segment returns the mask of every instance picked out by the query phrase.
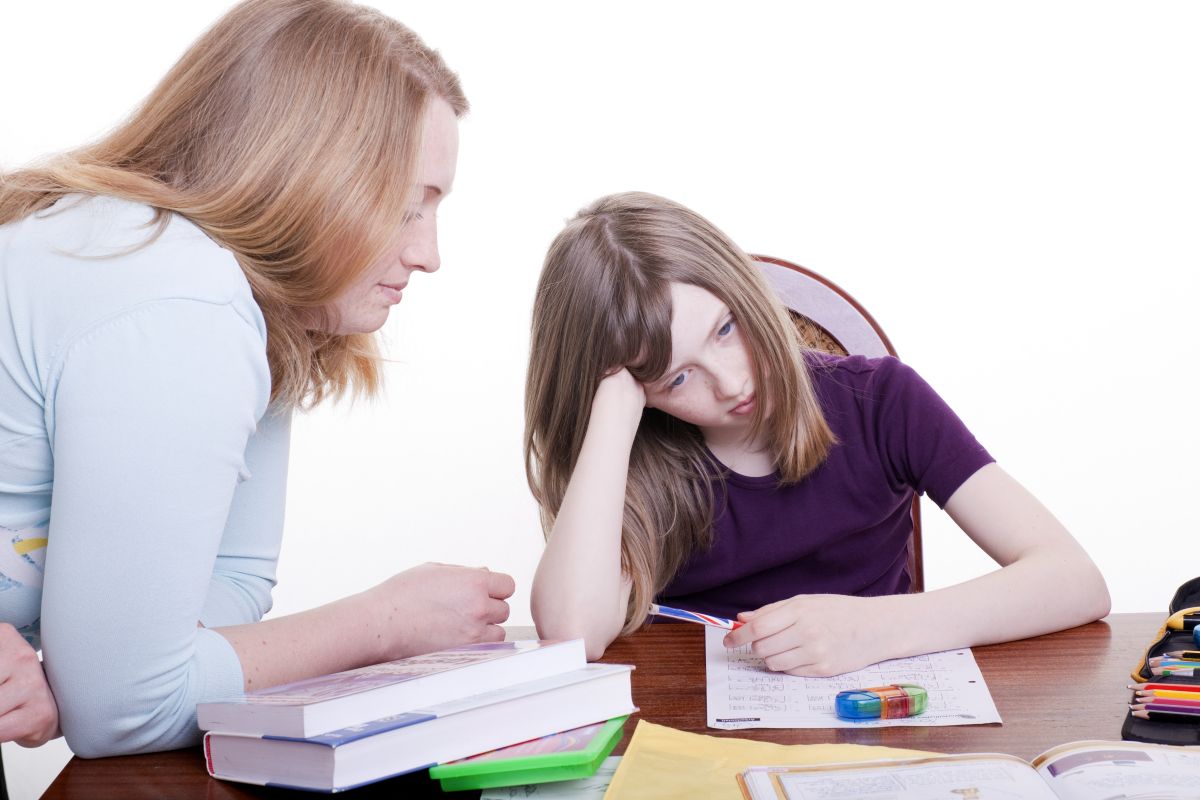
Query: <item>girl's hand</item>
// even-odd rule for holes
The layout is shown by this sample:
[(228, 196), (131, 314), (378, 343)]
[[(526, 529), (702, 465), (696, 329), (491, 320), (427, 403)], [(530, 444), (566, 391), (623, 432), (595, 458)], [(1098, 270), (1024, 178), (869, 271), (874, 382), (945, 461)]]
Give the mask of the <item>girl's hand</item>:
[(1, 623), (0, 628), (0, 741), (13, 741), (25, 747), (37, 747), (60, 735), (57, 706), (36, 651), (25, 640), (11, 624)]
[(622, 367), (602, 379), (595, 395), (591, 413), (591, 420), (593, 424), (602, 417), (606, 423), (616, 422), (628, 426), (630, 433), (635, 432), (640, 422), (647, 400), (645, 389), (629, 372), (626, 368)]
[(885, 658), (891, 651), (886, 618), (878, 607), (880, 599), (840, 595), (799, 595), (737, 616), (745, 624), (725, 637), (724, 645), (731, 648), (750, 643), (753, 654), (762, 657), (768, 669), (799, 676), (820, 677), (840, 674), (862, 668)]

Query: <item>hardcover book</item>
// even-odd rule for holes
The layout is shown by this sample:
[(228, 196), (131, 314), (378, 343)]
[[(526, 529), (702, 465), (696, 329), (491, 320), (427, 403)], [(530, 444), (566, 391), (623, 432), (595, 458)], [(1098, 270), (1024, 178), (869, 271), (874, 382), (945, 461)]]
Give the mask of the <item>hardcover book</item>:
[(336, 792), (475, 754), (635, 712), (632, 702), (630, 677), (633, 667), (625, 665), (591, 664), (579, 669), (435, 705), (310, 737), (256, 736), (230, 732), (208, 732), (203, 743), (208, 770), (213, 777), (255, 784), (329, 792)]
[(197, 723), (202, 730), (304, 738), (459, 698), (580, 669), (587, 663), (582, 639), (558, 641), (523, 640), (474, 644), (275, 686), (222, 701), (202, 703), (197, 706)]

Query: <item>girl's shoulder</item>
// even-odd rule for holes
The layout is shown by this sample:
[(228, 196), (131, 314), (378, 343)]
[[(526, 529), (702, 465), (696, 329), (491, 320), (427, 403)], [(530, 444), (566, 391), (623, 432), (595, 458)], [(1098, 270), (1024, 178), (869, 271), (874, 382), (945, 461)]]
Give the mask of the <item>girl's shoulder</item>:
[(858, 355), (839, 356), (820, 353), (806, 353), (805, 358), (814, 391), (826, 413), (856, 409), (856, 413), (870, 415), (895, 412), (899, 409), (908, 408), (920, 409), (941, 402), (927, 382), (912, 368), (893, 356), (873, 357)]
[(837, 355), (814, 351), (809, 351), (804, 354), (804, 359), (815, 384), (827, 383), (864, 388), (885, 385), (898, 380), (903, 381), (916, 377), (916, 372), (893, 356), (871, 357), (860, 355)]

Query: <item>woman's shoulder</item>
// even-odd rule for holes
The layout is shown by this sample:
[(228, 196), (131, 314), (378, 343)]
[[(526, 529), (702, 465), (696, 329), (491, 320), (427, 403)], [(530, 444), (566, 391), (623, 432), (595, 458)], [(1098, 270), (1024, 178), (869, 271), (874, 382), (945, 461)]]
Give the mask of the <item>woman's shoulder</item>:
[(102, 321), (157, 302), (180, 301), (231, 307), (265, 338), (265, 325), (246, 279), (233, 254), (213, 241), (200, 229), (182, 216), (118, 198), (68, 195), (49, 208), (0, 228), (0, 277), (13, 296), (22, 298), (21, 307), (13, 311), (38, 321), (36, 332), (44, 339), (69, 336)]

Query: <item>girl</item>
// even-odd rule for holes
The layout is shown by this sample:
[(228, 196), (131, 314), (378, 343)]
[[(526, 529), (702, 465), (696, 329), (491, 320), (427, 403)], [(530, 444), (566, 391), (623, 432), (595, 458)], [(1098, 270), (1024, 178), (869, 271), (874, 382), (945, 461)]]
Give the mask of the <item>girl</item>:
[[(458, 119), (468, 107), (456, 76), (410, 30), (377, 12), (334, 0), (252, 0), (236, 7), (193, 45), (130, 119), (100, 141), (35, 167), (0, 176), (0, 544), (0, 657), (0, 732), (32, 745), (63, 731), (76, 755), (97, 756), (165, 749), (194, 743), (196, 703), (279, 683), (472, 641), (502, 639), (512, 578), (480, 569), (428, 564), (396, 575), (376, 587), (311, 611), (260, 622), (269, 607), (282, 528), (291, 410), (353, 390), (370, 394), (380, 382), (374, 337), (414, 273), (438, 270), (435, 210), (454, 184)], [(45, 676), (32, 649), (43, 646)]]
[[(631, 193), (602, 198), (572, 220), (549, 249), (535, 300), (526, 401), (526, 467), (548, 539), (531, 592), (533, 617), (543, 637), (583, 636), (593, 659), (616, 637), (642, 626), (650, 601), (736, 618), (747, 623), (725, 637), (729, 648), (749, 643), (770, 669), (811, 676), (839, 674), (884, 659), (1037, 635), (1097, 619), (1109, 611), (1106, 584), (1082, 548), (1042, 505), (999, 467), (928, 385), (896, 359), (836, 358), (804, 350), (792, 323), (745, 253), (699, 214), (654, 195)], [(1002, 569), (947, 589), (911, 595), (905, 564), (913, 492), (927, 492)]]

